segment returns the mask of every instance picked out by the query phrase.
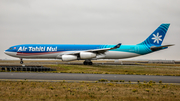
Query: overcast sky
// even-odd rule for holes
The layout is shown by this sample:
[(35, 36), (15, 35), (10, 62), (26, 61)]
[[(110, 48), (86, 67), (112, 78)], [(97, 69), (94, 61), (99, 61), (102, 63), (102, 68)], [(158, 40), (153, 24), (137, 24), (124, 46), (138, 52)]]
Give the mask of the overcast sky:
[(174, 44), (176, 45), (168, 48), (168, 49), (131, 59), (169, 59), (180, 60), (180, 5), (180, 0), (0, 0), (0, 59), (16, 59), (11, 57), (4, 54), (4, 50), (5, 50), (11, 46), (21, 44), (34, 44), (38, 43), (57, 44), (115, 44), (119, 43), (126, 44), (137, 44), (141, 42), (147, 38), (161, 23), (169, 23), (171, 24), (164, 40), (163, 44)]

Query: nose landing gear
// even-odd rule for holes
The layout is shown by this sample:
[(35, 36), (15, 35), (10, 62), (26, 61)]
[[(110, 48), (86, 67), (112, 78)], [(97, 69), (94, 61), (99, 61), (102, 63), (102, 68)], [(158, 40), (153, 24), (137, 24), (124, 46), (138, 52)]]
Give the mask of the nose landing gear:
[(92, 61), (90, 60), (86, 60), (82, 63), (85, 65), (93, 65)]
[(20, 64), (23, 64), (23, 61), (21, 57), (20, 62)]

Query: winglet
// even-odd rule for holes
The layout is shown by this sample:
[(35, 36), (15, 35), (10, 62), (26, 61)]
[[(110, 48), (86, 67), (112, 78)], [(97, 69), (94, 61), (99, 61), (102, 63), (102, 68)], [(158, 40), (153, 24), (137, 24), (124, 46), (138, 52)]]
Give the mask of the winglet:
[(121, 45), (121, 43), (118, 44), (112, 48), (119, 48)]

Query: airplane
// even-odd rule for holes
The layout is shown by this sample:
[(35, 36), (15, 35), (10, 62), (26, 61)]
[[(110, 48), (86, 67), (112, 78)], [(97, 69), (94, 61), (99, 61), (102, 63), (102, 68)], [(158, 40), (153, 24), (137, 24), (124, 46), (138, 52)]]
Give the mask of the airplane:
[(169, 23), (162, 23), (147, 39), (140, 43), (135, 45), (121, 45), (123, 44), (119, 43), (116, 45), (95, 45), (75, 44), (77, 45), (71, 44), (25, 44), (12, 46), (8, 49), (4, 51), (4, 53), (10, 56), (20, 58), (20, 64), (23, 64), (23, 58), (36, 59), (60, 59), (63, 61), (83, 60), (86, 60), (82, 63), (85, 65), (91, 65), (93, 64), (91, 60), (104, 59), (121, 59), (134, 57), (143, 55), (155, 52), (161, 50), (166, 49), (170, 46), (173, 46), (174, 44), (165, 45), (161, 45), (163, 41), (167, 31), (170, 25)]

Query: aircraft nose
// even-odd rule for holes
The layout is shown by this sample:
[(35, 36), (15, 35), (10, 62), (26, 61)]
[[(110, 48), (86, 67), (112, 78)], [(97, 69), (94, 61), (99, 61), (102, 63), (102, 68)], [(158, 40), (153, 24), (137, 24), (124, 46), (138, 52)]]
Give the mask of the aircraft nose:
[(14, 56), (14, 52), (12, 52), (5, 50), (4, 52), (5, 54), (10, 56)]
[(7, 51), (4, 51), (5, 54), (7, 54)]

